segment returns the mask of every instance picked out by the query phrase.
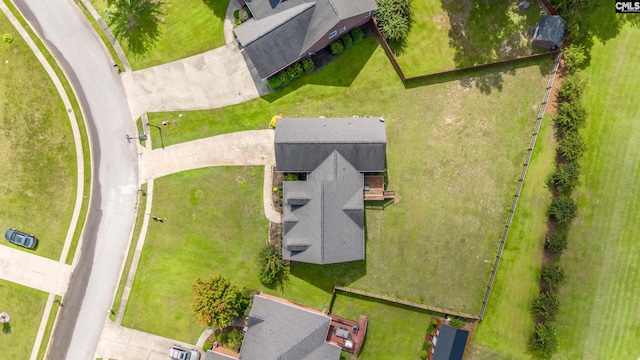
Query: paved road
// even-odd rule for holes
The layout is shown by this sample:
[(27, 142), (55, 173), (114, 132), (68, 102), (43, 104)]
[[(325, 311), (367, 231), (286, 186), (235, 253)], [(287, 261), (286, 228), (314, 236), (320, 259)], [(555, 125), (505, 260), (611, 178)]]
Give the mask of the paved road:
[(121, 82), (103, 46), (79, 11), (70, 0), (14, 0), (15, 4), (45, 42), (64, 69), (75, 88), (88, 124), (92, 146), (93, 180), (89, 215), (79, 252), (76, 256), (68, 291), (64, 299), (65, 306), (60, 315), (54, 333), (48, 358), (56, 360), (65, 359), (73, 360), (93, 358), (107, 313), (110, 308), (132, 229), (137, 191), (137, 156), (134, 144), (128, 144), (124, 134), (135, 134), (134, 126)]

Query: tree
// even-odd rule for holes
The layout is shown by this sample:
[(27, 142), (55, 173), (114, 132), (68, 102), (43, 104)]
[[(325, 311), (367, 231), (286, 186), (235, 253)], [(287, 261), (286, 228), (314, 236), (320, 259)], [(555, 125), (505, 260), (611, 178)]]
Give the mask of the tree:
[(587, 148), (585, 142), (577, 131), (571, 131), (563, 134), (563, 138), (558, 147), (559, 154), (563, 156), (567, 161), (574, 161), (578, 159), (583, 155)]
[(543, 316), (550, 320), (554, 318), (558, 314), (559, 310), (559, 301), (557, 297), (554, 293), (550, 292), (542, 292), (544, 293), (539, 293), (538, 297), (533, 301), (531, 308), (534, 315), (539, 316)]
[(580, 166), (577, 162), (573, 161), (572, 162), (562, 163), (558, 166), (555, 172), (549, 175), (547, 182), (547, 184), (550, 188), (555, 187), (562, 195), (570, 195), (573, 189), (579, 184)]
[(570, 196), (562, 195), (553, 199), (549, 207), (548, 214), (553, 218), (560, 224), (570, 224), (573, 219), (577, 216), (577, 206), (574, 200)]
[(194, 300), (191, 307), (193, 312), (198, 318), (201, 325), (223, 328), (228, 326), (233, 322), (233, 318), (240, 313), (242, 306), (241, 295), (240, 291), (236, 286), (232, 284), (229, 278), (216, 274), (212, 274), (208, 279), (202, 280), (198, 278), (193, 286)]
[(288, 269), (284, 263), (282, 257), (282, 251), (278, 246), (270, 244), (262, 249), (258, 255), (259, 275), (261, 283), (267, 286), (280, 285), (288, 278)]
[(378, 10), (376, 10), (376, 17), (379, 29), (383, 36), (389, 41), (401, 41), (408, 35), (411, 21), (411, 0), (378, 0)]
[(139, 55), (146, 53), (156, 42), (160, 34), (160, 30), (159, 25), (162, 21), (162, 17), (164, 14), (164, 0), (107, 0), (107, 5), (114, 8), (109, 19), (109, 24), (113, 31), (114, 35), (118, 38), (126, 39), (128, 49), (134, 54)]
[(535, 331), (530, 337), (528, 343), (530, 351), (543, 358), (550, 358), (557, 348), (557, 344), (555, 328), (554, 324), (550, 322), (546, 322), (539, 325)]
[(562, 285), (566, 282), (566, 276), (564, 271), (560, 265), (554, 262), (555, 263), (550, 263), (545, 265), (542, 269), (541, 274), (542, 279), (547, 282), (552, 289), (556, 289)]
[(582, 80), (580, 76), (576, 74), (573, 74), (568, 76), (562, 80), (562, 84), (559, 90), (558, 95), (558, 101), (562, 103), (567, 102), (578, 102), (582, 95), (585, 85), (584, 81)]
[(580, 67), (584, 62), (587, 58), (585, 52), (585, 48), (583, 45), (579, 45), (574, 43), (565, 48), (563, 51), (563, 55), (565, 62), (565, 64), (569, 70), (570, 73), (572, 73)]
[(572, 132), (576, 132), (580, 128), (584, 127), (586, 120), (586, 111), (582, 105), (578, 102), (566, 102), (561, 104), (557, 115), (553, 117), (554, 126), (556, 129), (562, 135)]
[(546, 238), (545, 243), (545, 249), (552, 254), (559, 256), (567, 247), (568, 231), (566, 226), (556, 226), (553, 232)]

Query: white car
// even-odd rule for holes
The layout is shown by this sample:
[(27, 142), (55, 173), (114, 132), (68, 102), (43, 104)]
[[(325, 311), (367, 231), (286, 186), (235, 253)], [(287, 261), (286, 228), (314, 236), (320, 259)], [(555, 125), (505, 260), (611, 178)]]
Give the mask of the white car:
[(200, 360), (200, 354), (198, 350), (194, 349), (186, 349), (178, 345), (174, 345), (169, 348), (169, 355), (171, 359), (178, 360)]

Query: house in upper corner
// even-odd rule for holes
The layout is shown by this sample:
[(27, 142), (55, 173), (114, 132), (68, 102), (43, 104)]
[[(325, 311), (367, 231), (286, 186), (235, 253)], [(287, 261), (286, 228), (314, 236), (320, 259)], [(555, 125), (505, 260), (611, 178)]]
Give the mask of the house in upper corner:
[(469, 335), (469, 330), (458, 329), (446, 324), (440, 323), (437, 328), (436, 333), (432, 341), (432, 347), (429, 356), (429, 360), (463, 360), (466, 348)]
[(543, 15), (537, 27), (532, 40), (532, 44), (549, 49), (557, 48), (561, 45), (567, 26), (567, 22), (558, 15)]
[(259, 75), (263, 79), (270, 77), (284, 68), (309, 56), (327, 46), (355, 27), (359, 27), (371, 19), (371, 15), (377, 8), (375, 0), (238, 0), (242, 6), (246, 5), (251, 13), (252, 17), (234, 29), (237, 40), (253, 63)]
[(276, 171), (287, 173), (305, 173), (307, 179), (303, 181), (283, 181), (283, 260), (319, 264), (329, 264), (361, 260), (365, 259), (364, 202), (368, 193), (379, 193), (382, 201), (384, 192), (384, 176), (371, 176), (364, 173), (381, 173), (385, 171), (386, 159), (386, 133), (382, 118), (344, 118), (278, 119), (275, 134)]

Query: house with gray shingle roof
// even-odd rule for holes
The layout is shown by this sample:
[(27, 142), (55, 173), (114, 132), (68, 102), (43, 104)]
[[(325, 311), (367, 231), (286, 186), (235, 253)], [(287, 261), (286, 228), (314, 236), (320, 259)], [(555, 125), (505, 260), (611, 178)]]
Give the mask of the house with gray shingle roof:
[(247, 328), (240, 351), (239, 360), (336, 360), (340, 359), (341, 350), (339, 346), (325, 342), (331, 322), (330, 317), (316, 310), (299, 306), (278, 298), (264, 295), (255, 295), (249, 315)]
[(253, 63), (261, 78), (265, 79), (275, 74), (284, 68), (309, 56), (327, 46), (354, 28), (362, 25), (371, 19), (372, 12), (378, 8), (375, 0), (239, 0), (240, 4), (247, 6), (253, 17), (243, 23), (234, 29), (237, 40)]
[(364, 206), (365, 172), (384, 172), (386, 159), (386, 134), (384, 124), (380, 118), (348, 118), (278, 119), (275, 134), (276, 170), (280, 172), (297, 173), (306, 173), (306, 181), (283, 181), (283, 238), (282, 247), (284, 260), (318, 264), (326, 264), (365, 260)]

